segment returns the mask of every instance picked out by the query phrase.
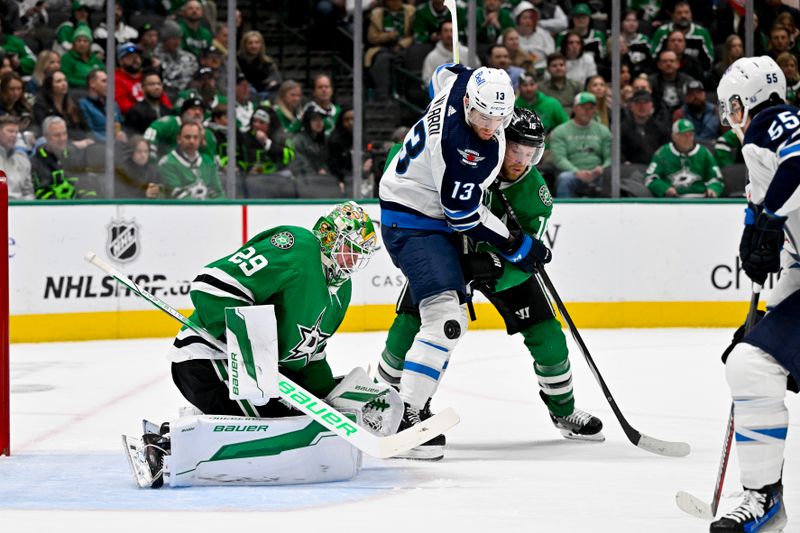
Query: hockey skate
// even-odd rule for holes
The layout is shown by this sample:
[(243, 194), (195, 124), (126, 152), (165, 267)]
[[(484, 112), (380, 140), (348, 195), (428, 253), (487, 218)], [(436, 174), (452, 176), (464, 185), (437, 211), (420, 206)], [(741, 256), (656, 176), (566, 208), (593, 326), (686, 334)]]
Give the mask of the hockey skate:
[[(582, 410), (575, 408), (572, 414), (565, 416), (557, 416), (549, 412), (550, 418), (554, 425), (562, 434), (566, 439), (602, 442), (605, 438), (602, 432), (603, 425), (600, 419)], [(540, 391), (539, 393), (542, 400), (548, 407), (549, 411), (548, 396), (544, 392)]]
[(140, 488), (160, 488), (163, 484), (163, 477), (164, 457), (170, 453), (169, 424), (164, 422), (160, 427), (149, 421), (143, 420), (144, 435), (139, 439), (124, 435), (122, 437), (123, 443), (131, 470), (137, 483)]
[(787, 522), (787, 517), (783, 501), (783, 491), (782, 482), (778, 482), (758, 490), (745, 489), (743, 502), (734, 510), (711, 524), (710, 533), (781, 533)]
[[(432, 461), (442, 460), (447, 439), (443, 434), (437, 436), (426, 442), (418, 446), (400, 454), (394, 456), (394, 458), (399, 458)], [(404, 404), (404, 413), (398, 431), (399, 432), (409, 428), (431, 417), (430, 404), (430, 398), (422, 409), (417, 409), (412, 407), (408, 404)]]

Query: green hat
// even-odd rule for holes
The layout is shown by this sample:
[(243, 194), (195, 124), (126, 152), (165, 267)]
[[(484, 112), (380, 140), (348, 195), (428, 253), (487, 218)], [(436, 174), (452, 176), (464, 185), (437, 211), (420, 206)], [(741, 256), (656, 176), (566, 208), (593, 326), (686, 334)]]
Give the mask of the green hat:
[(672, 126), (672, 133), (678, 133), (695, 132), (695, 126), (689, 119), (683, 118), (675, 121)]
[(78, 24), (76, 28), (74, 29), (72, 39), (73, 44), (77, 39), (79, 37), (84, 37), (91, 42), (92, 40), (92, 34), (91, 30), (88, 25), (84, 24)]
[(584, 3), (579, 3), (574, 6), (570, 14), (571, 18), (577, 15), (584, 15), (591, 16), (592, 12), (588, 4)]
[(89, 8), (85, 3), (79, 0), (76, 0), (72, 2), (71, 7), (71, 11), (76, 11), (82, 9), (88, 10)]
[[(353, 201), (347, 201), (336, 206), (317, 221), (312, 230), (319, 241), (328, 283), (332, 286), (340, 286), (355, 272), (365, 267), (375, 250), (377, 243), (377, 238), (373, 222), (364, 209)], [(349, 262), (341, 263), (343, 256), (349, 256)]]
[(589, 92), (579, 92), (575, 97), (573, 102), (573, 106), (575, 106), (589, 103), (597, 105), (597, 101), (595, 95)]

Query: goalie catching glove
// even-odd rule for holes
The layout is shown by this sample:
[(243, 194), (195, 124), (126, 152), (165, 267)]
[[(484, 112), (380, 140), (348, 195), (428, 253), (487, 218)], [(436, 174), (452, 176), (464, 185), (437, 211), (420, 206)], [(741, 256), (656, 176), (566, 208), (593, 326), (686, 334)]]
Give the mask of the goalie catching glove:
[(396, 433), (403, 415), (404, 409), (403, 402), (398, 392), (390, 386), (373, 382), (367, 375), (364, 369), (357, 367), (344, 377), (324, 400), (332, 406), (340, 410), (348, 410), (361, 411), (365, 427), (376, 435), (387, 436)]
[(769, 274), (778, 272), (780, 268), (780, 253), (785, 239), (783, 229), (786, 218), (769, 213), (762, 206), (749, 203), (746, 209), (745, 226), (740, 243), (739, 253), (743, 269), (751, 280), (763, 286)]
[(510, 262), (515, 264), (524, 271), (530, 273), (534, 272), (538, 267), (551, 261), (552, 257), (552, 253), (540, 240), (533, 238), (519, 230), (512, 230), (509, 239), (507, 249), (500, 255)]

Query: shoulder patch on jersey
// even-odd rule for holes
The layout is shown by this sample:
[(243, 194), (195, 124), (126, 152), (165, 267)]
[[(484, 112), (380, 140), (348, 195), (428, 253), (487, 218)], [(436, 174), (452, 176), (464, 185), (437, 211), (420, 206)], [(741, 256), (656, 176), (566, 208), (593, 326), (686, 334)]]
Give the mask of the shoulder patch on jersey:
[(456, 149), (462, 158), (461, 163), (472, 167), (476, 167), (478, 163), (486, 159), (484, 156), (480, 156), (479, 152), (471, 149)]
[(294, 235), (287, 231), (283, 231), (272, 236), (270, 240), (271, 244), (276, 247), (280, 249), (285, 250), (290, 249), (294, 245), (295, 241)]
[(550, 207), (553, 203), (553, 198), (547, 186), (544, 183), (540, 188), (538, 192), (540, 199), (544, 205)]

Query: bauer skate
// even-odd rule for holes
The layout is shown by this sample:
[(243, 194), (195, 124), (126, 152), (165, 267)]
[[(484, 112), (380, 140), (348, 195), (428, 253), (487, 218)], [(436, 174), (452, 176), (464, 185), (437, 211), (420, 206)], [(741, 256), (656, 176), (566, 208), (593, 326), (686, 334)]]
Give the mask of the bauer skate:
[[(443, 434), (437, 436), (426, 442), (418, 446), (407, 451), (394, 456), (394, 458), (399, 458), (431, 461), (442, 460), (447, 439)], [(430, 398), (422, 409), (413, 408), (409, 404), (405, 404), (404, 414), (397, 432), (405, 430), (431, 417), (430, 404)]]
[(787, 517), (783, 501), (783, 492), (782, 483), (778, 482), (758, 490), (745, 489), (743, 501), (737, 508), (711, 524), (710, 533), (781, 533), (787, 522)]
[(124, 435), (122, 439), (129, 465), (136, 481), (140, 488), (160, 488), (163, 484), (164, 457), (170, 453), (169, 424), (164, 422), (160, 427), (144, 419), (143, 423), (144, 435), (139, 439)]

